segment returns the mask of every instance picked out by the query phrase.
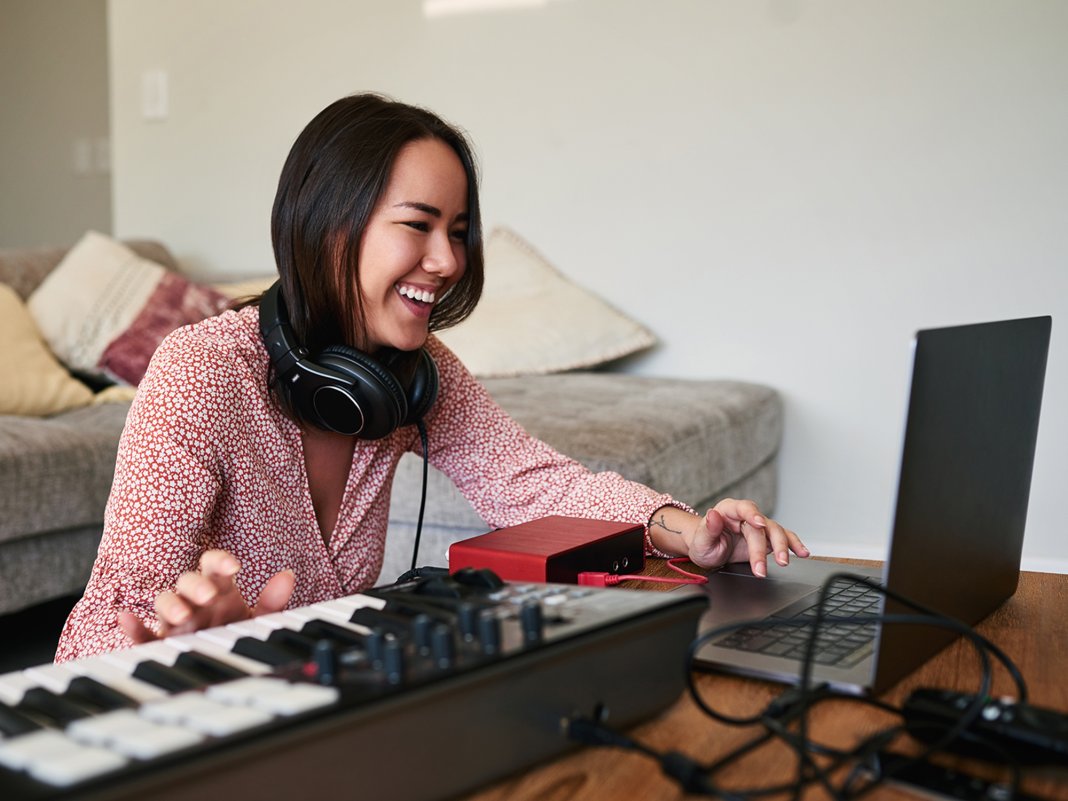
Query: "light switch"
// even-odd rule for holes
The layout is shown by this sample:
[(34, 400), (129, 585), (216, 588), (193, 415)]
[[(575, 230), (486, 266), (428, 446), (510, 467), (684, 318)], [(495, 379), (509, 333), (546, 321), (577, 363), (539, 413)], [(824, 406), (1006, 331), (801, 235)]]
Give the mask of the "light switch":
[(147, 120), (165, 120), (169, 113), (168, 80), (168, 73), (161, 69), (143, 71), (141, 79), (141, 97), (142, 117)]

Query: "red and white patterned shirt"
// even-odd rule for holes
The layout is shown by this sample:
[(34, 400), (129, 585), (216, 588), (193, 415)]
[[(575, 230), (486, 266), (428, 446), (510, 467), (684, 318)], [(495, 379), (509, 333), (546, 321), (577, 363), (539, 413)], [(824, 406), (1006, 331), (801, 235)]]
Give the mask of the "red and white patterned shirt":
[[(335, 530), (325, 539), (320, 532), (310, 494), (299, 427), (276, 407), (267, 388), (269, 360), (258, 329), (258, 309), (253, 306), (219, 315), (170, 334), (157, 350), (132, 404), (121, 441), (98, 555), (84, 595), (71, 613), (58, 644), (57, 662), (131, 645), (117, 625), (117, 610), (128, 610), (155, 628), (154, 599), (184, 572), (196, 569), (203, 551), (216, 547), (233, 553), (243, 566), (235, 581), (244, 598), (253, 604), (269, 577), (286, 568), (294, 570), (297, 584), (288, 606), (299, 607), (373, 587), (382, 564), (392, 482), (399, 459), (407, 451), (422, 453), (417, 430), (409, 425), (378, 441), (357, 440)], [(646, 525), (654, 511), (674, 500), (611, 472), (594, 473), (529, 435), (492, 400), (451, 351), (432, 336), (426, 345), (440, 369), (440, 391), (426, 419), (431, 463), (447, 475), (491, 528), (509, 526), (551, 514), (625, 521)]]

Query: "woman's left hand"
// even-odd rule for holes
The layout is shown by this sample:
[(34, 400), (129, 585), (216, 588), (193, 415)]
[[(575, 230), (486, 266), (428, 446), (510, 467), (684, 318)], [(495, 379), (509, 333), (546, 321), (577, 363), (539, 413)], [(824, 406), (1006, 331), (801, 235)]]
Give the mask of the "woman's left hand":
[(717, 567), (729, 562), (748, 561), (755, 576), (767, 576), (767, 555), (772, 553), (778, 565), (787, 566), (790, 552), (802, 558), (808, 557), (811, 553), (795, 533), (763, 515), (755, 503), (749, 500), (725, 499), (719, 502), (702, 517), (698, 517), (691, 531), (681, 533), (688, 551), (686, 555), (693, 563), (706, 568)]

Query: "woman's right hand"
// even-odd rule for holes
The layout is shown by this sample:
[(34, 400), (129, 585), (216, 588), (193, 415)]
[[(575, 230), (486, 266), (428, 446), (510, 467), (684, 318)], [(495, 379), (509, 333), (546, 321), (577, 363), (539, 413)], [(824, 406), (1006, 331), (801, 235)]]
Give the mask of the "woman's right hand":
[(152, 631), (133, 612), (119, 611), (118, 622), (120, 627), (134, 643), (141, 643), (165, 637), (193, 632), (201, 629), (223, 625), (263, 614), (279, 611), (285, 608), (293, 592), (296, 579), (292, 570), (281, 571), (268, 580), (254, 607), (249, 608), (232, 579), (242, 567), (236, 557), (224, 550), (209, 550), (202, 555), (198, 572), (186, 572), (179, 577), (174, 590), (160, 593), (155, 600), (155, 609), (161, 625), (159, 633)]

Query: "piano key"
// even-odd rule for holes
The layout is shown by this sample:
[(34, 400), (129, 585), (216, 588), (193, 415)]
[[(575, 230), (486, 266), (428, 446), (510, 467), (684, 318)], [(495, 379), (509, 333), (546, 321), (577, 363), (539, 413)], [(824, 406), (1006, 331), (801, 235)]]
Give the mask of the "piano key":
[(142, 707), (139, 714), (155, 723), (172, 724), (181, 724), (201, 733), (219, 737), (232, 734), (269, 723), (273, 718), (272, 714), (247, 706), (232, 706), (214, 702), (200, 693), (185, 693), (168, 700), (153, 702)]
[(134, 667), (142, 662), (154, 660), (163, 664), (172, 664), (181, 650), (172, 644), (169, 639), (163, 639), (141, 644), (133, 647), (104, 653), (99, 658), (103, 661), (121, 668), (132, 674)]
[(289, 648), (275, 643), (270, 643), (255, 637), (245, 636), (236, 640), (233, 645), (233, 652), (237, 654), (260, 662), (271, 667), (279, 667), (301, 661), (301, 656)]
[(151, 759), (198, 744), (204, 740), (204, 735), (185, 727), (158, 724), (144, 718), (132, 710), (121, 710), (74, 722), (67, 728), (67, 735), (83, 744), (110, 748), (127, 757), (142, 760)]
[(349, 621), (372, 630), (379, 629), (392, 634), (399, 638), (407, 638), (410, 632), (411, 617), (377, 609), (368, 606), (356, 610)]
[[(363, 634), (369, 633), (368, 629), (351, 623), (350, 618), (355, 611), (356, 607), (344, 599), (338, 599), (330, 601), (322, 602), (309, 607), (303, 607), (311, 614), (318, 618), (330, 620), (353, 628)], [(298, 612), (302, 610), (292, 610)]]
[(76, 675), (70, 682), (64, 694), (72, 699), (94, 707), (101, 712), (106, 712), (126, 708), (133, 708), (139, 705), (136, 700), (114, 688), (100, 682), (90, 676)]
[(0, 741), (0, 765), (15, 770), (26, 769), (33, 761), (44, 758), (56, 753), (61, 753), (71, 745), (72, 741), (62, 732), (52, 729), (43, 729), (17, 737)]
[(71, 741), (69, 746), (46, 757), (32, 761), (28, 767), (29, 774), (40, 781), (54, 786), (67, 787), (97, 776), (118, 770), (127, 764), (126, 758), (112, 751), (81, 745)]
[(0, 700), (0, 740), (10, 737), (14, 737), (42, 729), (42, 723)]
[(72, 721), (88, 716), (92, 711), (43, 687), (38, 686), (28, 689), (25, 693), (21, 702), (17, 705), (16, 710), (45, 720), (58, 728), (62, 728)]
[(298, 683), (288, 685), (284, 692), (270, 693), (255, 697), (253, 705), (259, 709), (280, 716), (290, 716), (316, 709), (327, 707), (336, 703), (341, 695), (336, 687)]
[(132, 677), (132, 666), (118, 666), (97, 657), (66, 663), (73, 670), (98, 681), (108, 686), (140, 703), (166, 697), (167, 693), (158, 687), (146, 683)]
[(327, 620), (317, 619), (306, 622), (300, 632), (314, 639), (327, 639), (343, 647), (350, 647), (366, 648), (367, 636), (354, 630), (350, 627), (340, 625)]
[(173, 666), (169, 666), (153, 659), (138, 662), (131, 675), (135, 678), (156, 686), (170, 693), (202, 688), (206, 683), (184, 670)]
[(213, 630), (205, 630), (197, 633), (172, 637), (171, 642), (181, 648), (203, 654), (230, 665), (234, 668), (250, 675), (258, 675), (269, 672), (270, 668), (260, 662), (248, 659), (232, 652), (230, 647), (237, 637), (231, 633), (231, 637), (227, 639), (225, 647), (207, 634)]
[(255, 617), (255, 621), (268, 625), (276, 629), (283, 628), (298, 630), (307, 622), (307, 617), (305, 613), (294, 610), (289, 610)]
[(266, 640), (271, 643), (280, 645), (298, 653), (303, 661), (311, 658), (317, 639), (287, 628), (275, 629)]
[(269, 616), (262, 616), (258, 618), (241, 621), (230, 624), (225, 627), (236, 632), (243, 636), (251, 636), (259, 639), (264, 640), (268, 637), (270, 633), (281, 626), (281, 624), (269, 618)]
[(36, 682), (20, 671), (0, 675), (0, 700), (13, 706), (20, 702), (26, 690), (36, 686)]
[(57, 693), (65, 692), (71, 680), (79, 675), (66, 664), (60, 664), (46, 663), (46, 664), (24, 669), (23, 674), (36, 684)]
[(175, 663), (175, 668), (180, 668), (203, 679), (206, 685), (246, 677), (248, 673), (237, 668), (229, 663), (196, 651), (187, 651), (180, 654)]
[(281, 679), (266, 677), (254, 677), (209, 687), (206, 693), (209, 697), (228, 704), (253, 706), (276, 715), (287, 716), (335, 704), (341, 696), (336, 687), (290, 682)]

